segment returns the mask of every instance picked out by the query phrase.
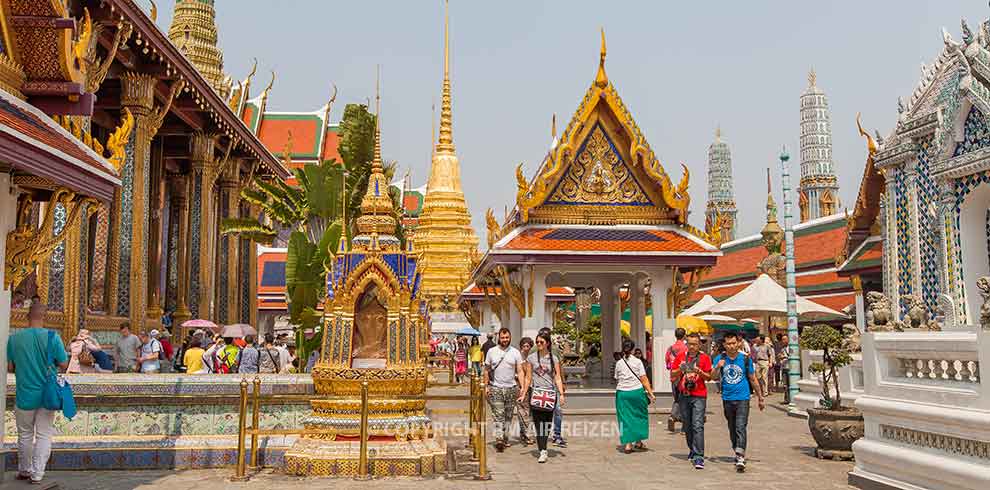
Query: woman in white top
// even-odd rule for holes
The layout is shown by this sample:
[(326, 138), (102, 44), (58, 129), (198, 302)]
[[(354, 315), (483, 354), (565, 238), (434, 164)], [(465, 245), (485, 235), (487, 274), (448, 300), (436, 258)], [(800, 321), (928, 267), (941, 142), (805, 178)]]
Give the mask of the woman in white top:
[(564, 404), (564, 390), (558, 360), (554, 358), (551, 349), (551, 338), (548, 332), (537, 334), (536, 342), (537, 351), (530, 354), (524, 367), (525, 373), (523, 388), (524, 393), (532, 389), (529, 398), (531, 416), (536, 429), (536, 436), (539, 453), (538, 462), (545, 463), (548, 458), (547, 442), (552, 431), (554, 411), (557, 404)]
[(625, 339), (622, 345), (622, 356), (616, 366), (615, 372), (616, 386), (615, 404), (620, 433), (620, 441), (624, 446), (624, 453), (631, 453), (633, 449), (642, 450), (646, 449), (644, 442), (649, 436), (649, 421), (648, 408), (649, 404), (656, 400), (642, 362), (633, 355), (635, 345), (631, 340)]

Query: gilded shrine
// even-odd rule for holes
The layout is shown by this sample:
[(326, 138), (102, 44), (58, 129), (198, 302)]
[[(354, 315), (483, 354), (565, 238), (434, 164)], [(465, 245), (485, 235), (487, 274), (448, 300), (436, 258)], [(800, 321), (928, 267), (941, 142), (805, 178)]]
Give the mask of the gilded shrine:
[(426, 309), (420, 298), (420, 276), (416, 256), (401, 249), (400, 242), (393, 234), (396, 223), (381, 160), (380, 129), (376, 127), (374, 158), (368, 188), (361, 204), (362, 215), (358, 219), (359, 235), (352, 238), (350, 251), (343, 244), (334, 259), (327, 278), (327, 305), (324, 316), (320, 357), (312, 372), (317, 397), (311, 401), (312, 413), (302, 421), (306, 431), (285, 454), (285, 467), (288, 474), (312, 476), (353, 476), (358, 474), (362, 383), (369, 383), (368, 433), (369, 443), (368, 474), (373, 476), (396, 475), (426, 475), (444, 471), (446, 464), (446, 444), (434, 435), (431, 421), (425, 412), (427, 400), (415, 397), (424, 395), (427, 387), (427, 369), (420, 348), (428, 343), (429, 331), (421, 311)]

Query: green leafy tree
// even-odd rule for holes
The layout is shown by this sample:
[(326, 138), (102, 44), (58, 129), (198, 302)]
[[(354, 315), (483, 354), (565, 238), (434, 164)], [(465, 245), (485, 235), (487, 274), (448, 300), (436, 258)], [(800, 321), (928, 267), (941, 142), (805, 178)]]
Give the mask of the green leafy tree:
[[(809, 367), (809, 371), (820, 376), (822, 383), (822, 397), (821, 404), (824, 409), (841, 410), (841, 394), (839, 385), (838, 374), (839, 369), (851, 363), (852, 357), (846, 345), (843, 333), (828, 325), (821, 324), (805, 327), (800, 336), (800, 349), (822, 351), (822, 361), (813, 363)], [(831, 395), (834, 390), (834, 397)]]
[(346, 233), (348, 237), (352, 237), (356, 229), (356, 220), (360, 213), (361, 200), (366, 192), (371, 171), (370, 162), (373, 160), (376, 116), (370, 113), (366, 105), (360, 104), (346, 104), (340, 124), (340, 139), (338, 150), (347, 173), (346, 185), (349, 192), (345, 198), (346, 204)]

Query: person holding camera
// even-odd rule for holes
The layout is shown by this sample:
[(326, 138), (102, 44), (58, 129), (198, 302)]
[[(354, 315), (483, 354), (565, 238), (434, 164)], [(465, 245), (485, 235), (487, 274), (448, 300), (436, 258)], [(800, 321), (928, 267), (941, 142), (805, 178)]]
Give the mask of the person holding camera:
[(704, 469), (704, 429), (707, 394), (705, 382), (711, 379), (712, 365), (711, 358), (701, 351), (701, 342), (699, 333), (693, 332), (687, 335), (687, 350), (679, 354), (672, 364), (671, 379), (680, 394), (678, 404), (681, 411), (681, 419), (689, 451), (689, 459), (697, 470)]
[(615, 374), (616, 384), (615, 404), (620, 433), (620, 442), (624, 447), (624, 452), (629, 455), (634, 449), (642, 451), (646, 449), (645, 442), (649, 437), (649, 420), (648, 407), (655, 399), (645, 366), (639, 357), (633, 355), (635, 345), (632, 340), (627, 339), (622, 342), (622, 356), (616, 366)]

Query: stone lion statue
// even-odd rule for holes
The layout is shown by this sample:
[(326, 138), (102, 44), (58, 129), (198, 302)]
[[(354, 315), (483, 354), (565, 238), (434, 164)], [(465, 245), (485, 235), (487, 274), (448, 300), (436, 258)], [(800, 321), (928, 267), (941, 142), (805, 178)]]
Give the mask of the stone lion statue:
[(874, 291), (869, 291), (866, 296), (867, 305), (866, 318), (866, 330), (872, 332), (881, 332), (901, 330), (900, 326), (894, 321), (890, 300), (883, 293)]
[(982, 277), (978, 279), (976, 284), (983, 299), (983, 303), (980, 309), (980, 324), (984, 330), (990, 330), (990, 277)]
[(906, 295), (901, 298), (901, 302), (906, 306), (906, 312), (902, 328), (922, 329), (935, 331), (936, 330), (941, 330), (940, 326), (933, 320), (929, 318), (929, 314), (927, 306), (918, 295)]
[(862, 352), (861, 341), (861, 333), (856, 325), (852, 323), (847, 323), (842, 326), (842, 330), (844, 337), (843, 348), (849, 352)]

